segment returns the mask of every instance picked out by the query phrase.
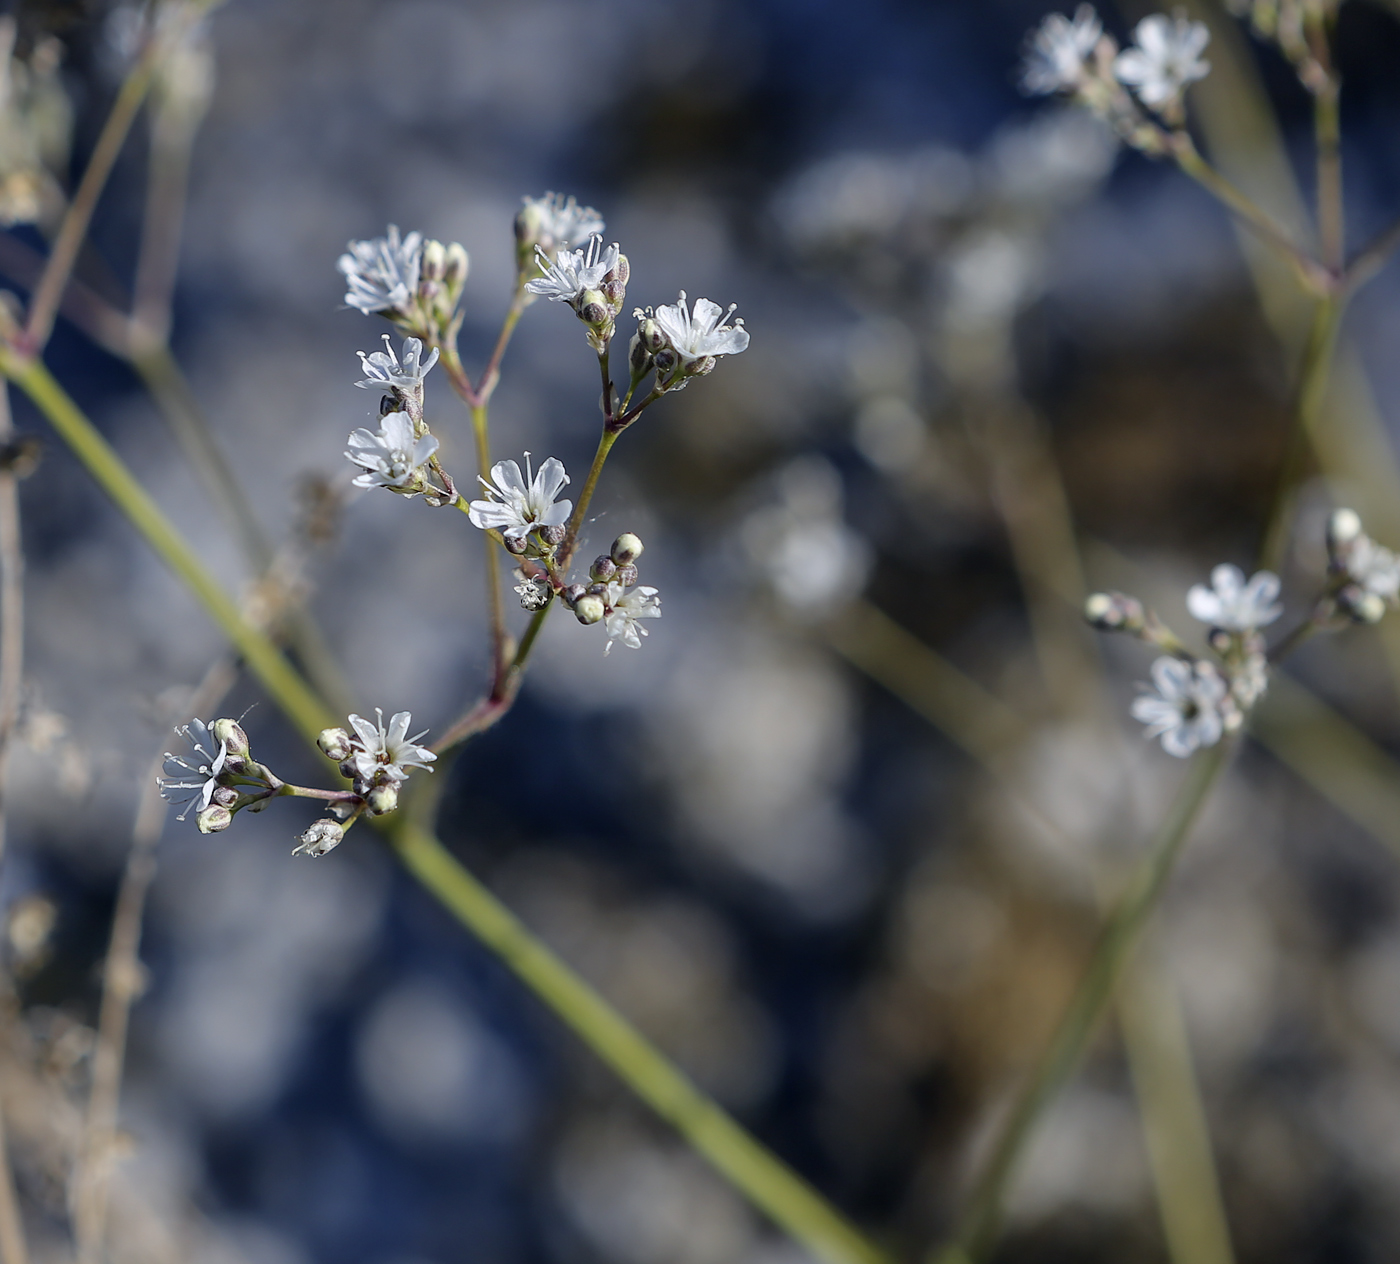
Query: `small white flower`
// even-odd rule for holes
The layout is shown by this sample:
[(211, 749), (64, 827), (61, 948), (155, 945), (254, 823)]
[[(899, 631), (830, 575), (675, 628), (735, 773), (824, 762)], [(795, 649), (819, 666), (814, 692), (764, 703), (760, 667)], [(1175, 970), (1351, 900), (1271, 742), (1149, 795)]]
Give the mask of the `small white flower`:
[(576, 242), (585, 242), (594, 235), (601, 235), (605, 228), (604, 220), (594, 208), (579, 205), (574, 195), (566, 196), (550, 191), (541, 198), (524, 198), (525, 213), (533, 222), (532, 226), (546, 251), (566, 249)]
[(1225, 727), (1219, 706), (1226, 696), (1226, 685), (1210, 662), (1191, 663), (1165, 656), (1156, 660), (1150, 669), (1156, 693), (1146, 692), (1132, 703), (1132, 716), (1146, 725), (1145, 737), (1160, 737), (1164, 749), (1173, 756), (1185, 758), (1198, 748), (1212, 746), (1220, 740)]
[[(667, 338), (670, 345), (686, 363), (709, 357), (741, 353), (749, 346), (749, 337), (741, 318), (722, 324), (736, 309), (737, 305), (731, 305), (727, 312), (711, 300), (701, 298), (694, 301), (693, 312), (688, 308), (686, 292), (680, 291), (677, 304), (660, 306), (655, 309), (654, 319)], [(639, 309), (633, 314), (642, 320), (649, 314)]]
[(209, 806), (227, 755), (227, 744), (214, 740), (211, 728), (197, 718), (175, 729), (176, 733), (184, 737), (194, 749), (196, 762), (192, 763), (169, 752), (165, 753), (164, 776), (158, 779), (161, 795), (169, 802), (186, 805), (176, 819), (183, 821), (192, 809), (201, 811)]
[(533, 612), (542, 609), (548, 602), (552, 594), (548, 581), (542, 576), (527, 577), (522, 570), (516, 570), (514, 577), (521, 581), (512, 590), (518, 595), (522, 609)]
[(1101, 23), (1092, 5), (1080, 4), (1072, 20), (1059, 13), (1049, 13), (1028, 39), (1021, 79), (1022, 89), (1028, 93), (1043, 94), (1074, 90), (1081, 83), (1087, 59), (1091, 57), (1102, 34)]
[(1142, 19), (1134, 29), (1135, 46), (1120, 52), (1114, 63), (1115, 76), (1123, 83), (1132, 87), (1140, 100), (1153, 109), (1160, 110), (1175, 103), (1187, 85), (1205, 77), (1211, 65), (1199, 57), (1209, 40), (1209, 31), (1204, 24), (1178, 15), (1173, 17), (1157, 14)]
[(519, 465), (513, 460), (495, 463), (491, 471), (492, 482), (479, 478), (489, 499), (472, 501), (469, 508), (469, 520), (480, 529), (498, 529), (506, 538), (521, 539), (537, 527), (565, 525), (573, 508), (571, 500), (555, 501), (556, 496), (570, 480), (561, 461), (552, 457), (543, 462), (539, 470), (530, 474), (529, 453), (526, 453), (526, 474), (522, 476)]
[(366, 379), (356, 383), (357, 387), (388, 393), (396, 390), (402, 392), (415, 392), (422, 388), (423, 380), (439, 358), (439, 351), (435, 347), (425, 361), (422, 356), (423, 344), (418, 338), (411, 337), (404, 340), (401, 360), (394, 352), (390, 335), (386, 333), (383, 337), (386, 350), (370, 353), (358, 352)]
[(404, 711), (393, 714), (386, 729), (381, 708), (376, 708), (377, 722), (373, 723), (353, 713), (347, 718), (354, 729), (351, 759), (359, 780), (369, 784), (377, 780), (401, 783), (408, 778), (410, 768), (422, 768), (431, 772), (430, 764), (438, 758), (430, 749), (416, 744), (427, 733), (427, 729), (410, 738), (406, 737), (412, 713)]
[(620, 640), (631, 649), (641, 648), (641, 637), (648, 635), (647, 629), (638, 625), (640, 620), (661, 617), (660, 602), (657, 589), (649, 586), (637, 586), (629, 589), (617, 581), (608, 583), (604, 597), (608, 609), (604, 622), (609, 639), (604, 651), (606, 656), (615, 640)]
[(598, 289), (606, 275), (616, 267), (620, 255), (617, 242), (603, 249), (601, 237), (595, 234), (590, 239), (585, 249), (561, 250), (552, 262), (542, 250), (537, 250), (537, 256), (543, 275), (527, 283), (525, 287), (529, 293), (576, 305), (583, 294)]
[(1283, 613), (1283, 607), (1277, 603), (1280, 587), (1279, 577), (1270, 571), (1258, 571), (1246, 584), (1242, 570), (1232, 565), (1226, 564), (1215, 567), (1211, 575), (1211, 589), (1199, 584), (1192, 586), (1187, 595), (1188, 609), (1195, 618), (1211, 626), (1234, 632), (1245, 632), (1268, 625)]
[(337, 846), (343, 840), (345, 831), (341, 825), (327, 818), (322, 818), (311, 825), (298, 839), (299, 845), (293, 849), (292, 855), (303, 855), (315, 858), (321, 857)]
[(386, 237), (348, 243), (348, 252), (340, 257), (336, 267), (347, 279), (346, 304), (365, 313), (405, 311), (416, 297), (419, 282), (422, 251), (422, 234), (413, 231), (401, 240), (397, 226), (390, 224)]
[(353, 480), (354, 485), (362, 487), (384, 486), (395, 489), (416, 488), (405, 493), (412, 496), (422, 491), (423, 468), (438, 448), (438, 439), (428, 433), (416, 437), (414, 423), (406, 412), (394, 411), (381, 418), (381, 429), (377, 434), (360, 427), (348, 436), (349, 449), (343, 454), (365, 471)]
[(1345, 555), (1345, 569), (1348, 576), (1368, 592), (1394, 604), (1400, 591), (1400, 561), (1392, 551), (1374, 542), (1370, 537), (1363, 534), (1355, 538), (1350, 544)]

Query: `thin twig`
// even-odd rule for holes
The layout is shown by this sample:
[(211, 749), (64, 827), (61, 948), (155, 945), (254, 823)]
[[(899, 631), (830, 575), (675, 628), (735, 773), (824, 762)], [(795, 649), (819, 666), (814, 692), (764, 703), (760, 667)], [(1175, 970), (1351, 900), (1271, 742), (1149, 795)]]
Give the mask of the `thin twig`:
[[(73, 1221), (78, 1264), (101, 1264), (109, 1199), (111, 1167), (116, 1151), (120, 1093), (131, 1008), (143, 989), (139, 952), (146, 897), (156, 872), (156, 849), (167, 814), (156, 780), (162, 769), (163, 757), (157, 755), (145, 778), (117, 900), (102, 978), (103, 986), (88, 1106), (72, 1184)], [(224, 656), (210, 667), (189, 701), (188, 713), (198, 716), (213, 710), (237, 678), (235, 659)]]
[[(17, 475), (12, 468), (0, 470), (0, 859), (6, 850), (9, 758), (20, 709), (24, 655), (23, 561)], [(27, 1264), (28, 1252), (17, 1198), (3, 1118), (0, 1111), (0, 1260), (5, 1264)], [(7, 383), (0, 387), (0, 442), (8, 441), (13, 433)]]

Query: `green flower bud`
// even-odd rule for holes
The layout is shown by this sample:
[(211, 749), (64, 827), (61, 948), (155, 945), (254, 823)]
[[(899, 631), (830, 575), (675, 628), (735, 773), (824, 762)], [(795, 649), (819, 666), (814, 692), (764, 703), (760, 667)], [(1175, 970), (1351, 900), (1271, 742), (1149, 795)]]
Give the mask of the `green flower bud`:
[(227, 828), (232, 823), (233, 813), (226, 807), (212, 803), (197, 814), (195, 820), (198, 830), (203, 834), (219, 832)]
[(210, 728), (214, 740), (224, 743), (229, 756), (247, 756), (250, 751), (250, 744), (245, 732), (237, 721), (227, 718), (215, 719)]

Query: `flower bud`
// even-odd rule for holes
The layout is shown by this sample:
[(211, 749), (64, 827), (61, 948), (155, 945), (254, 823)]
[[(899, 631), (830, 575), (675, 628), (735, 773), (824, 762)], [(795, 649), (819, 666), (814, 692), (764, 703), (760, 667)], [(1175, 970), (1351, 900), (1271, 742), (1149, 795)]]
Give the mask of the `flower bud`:
[(337, 846), (343, 839), (345, 832), (341, 825), (330, 819), (324, 818), (313, 823), (298, 839), (299, 844), (293, 851), (292, 855), (304, 855), (315, 858), (322, 856)]
[(600, 290), (586, 290), (577, 299), (579, 317), (586, 323), (592, 326), (600, 326), (606, 324), (611, 317), (606, 297)]
[(630, 263), (625, 255), (619, 254), (616, 265), (604, 277), (604, 282), (612, 282), (624, 288), (630, 279)]
[(526, 536), (512, 536), (508, 535), (503, 537), (505, 546), (508, 552), (516, 556), (523, 555), (528, 547)]
[(595, 559), (590, 568), (590, 577), (595, 580), (605, 582), (612, 578), (618, 568), (610, 556), (602, 555)]
[(214, 740), (223, 743), (231, 756), (247, 756), (250, 751), (250, 744), (245, 732), (237, 721), (227, 718), (219, 718), (210, 727)]
[(574, 604), (574, 611), (580, 623), (587, 625), (595, 624), (603, 619), (605, 614), (605, 608), (602, 598), (596, 595), (589, 594), (581, 597)]
[(358, 775), (358, 771), (355, 763), (353, 759), (348, 758), (340, 763), (338, 770), (342, 776), (348, 779), (356, 779)]
[(713, 356), (707, 356), (703, 358), (692, 361), (686, 366), (685, 371), (687, 377), (702, 377), (712, 372), (718, 360)]
[(381, 397), (379, 408), (379, 416), (381, 420), (390, 414), (401, 410), (401, 405), (399, 400), (392, 394), (386, 394)]
[(1337, 606), (1353, 620), (1363, 623), (1377, 623), (1382, 619), (1386, 611), (1386, 604), (1383, 598), (1364, 589), (1361, 585), (1348, 583), (1336, 595)]
[(211, 794), (211, 802), (221, 807), (233, 809), (239, 798), (239, 791), (231, 786), (220, 785), (215, 787)]
[(327, 728), (318, 735), (317, 742), (318, 748), (330, 759), (338, 762), (348, 759), (352, 749), (350, 735), (345, 728)]
[(679, 361), (677, 353), (669, 347), (664, 347), (654, 354), (654, 366), (658, 374), (664, 377), (674, 370)]
[(516, 239), (524, 258), (533, 258), (532, 249), (535, 244), (542, 243), (542, 234), (545, 218), (541, 207), (533, 201), (527, 201), (515, 217), (514, 228)]
[(1110, 631), (1120, 630), (1137, 633), (1145, 627), (1145, 612), (1141, 603), (1134, 598), (1115, 592), (1101, 592), (1093, 594), (1086, 600), (1084, 610), (1086, 621), (1101, 630)]
[(542, 542), (551, 547), (557, 547), (564, 539), (567, 530), (562, 526), (545, 526), (537, 529), (537, 533)]
[(571, 607), (575, 606), (578, 600), (586, 594), (587, 590), (584, 585), (576, 583), (566, 586), (562, 591), (562, 595), (566, 603)]
[(195, 822), (200, 833), (207, 834), (218, 832), (228, 828), (233, 818), (232, 812), (226, 807), (211, 803), (196, 815)]
[(639, 334), (634, 334), (629, 345), (629, 365), (633, 379), (640, 379), (651, 368), (652, 356), (645, 343)]
[(367, 804), (372, 814), (376, 816), (380, 816), (395, 810), (398, 805), (398, 785), (391, 782), (386, 784), (375, 787), (367, 796)]
[(625, 532), (616, 539), (611, 548), (610, 553), (612, 560), (620, 566), (632, 563), (642, 554), (644, 547), (638, 536), (630, 532)]
[(446, 263), (446, 249), (440, 241), (430, 239), (423, 243), (420, 267), (420, 279), (430, 281), (439, 281), (444, 278)]
[(648, 350), (653, 355), (667, 346), (667, 338), (660, 326), (653, 318), (648, 316), (640, 321), (636, 336)]
[(639, 576), (638, 569), (635, 565), (629, 563), (618, 567), (615, 576), (616, 581), (621, 583), (625, 587), (634, 586), (638, 581)]
[(1335, 559), (1338, 554), (1362, 535), (1362, 523), (1355, 511), (1345, 508), (1339, 508), (1333, 512), (1328, 521), (1326, 536), (1329, 554)]

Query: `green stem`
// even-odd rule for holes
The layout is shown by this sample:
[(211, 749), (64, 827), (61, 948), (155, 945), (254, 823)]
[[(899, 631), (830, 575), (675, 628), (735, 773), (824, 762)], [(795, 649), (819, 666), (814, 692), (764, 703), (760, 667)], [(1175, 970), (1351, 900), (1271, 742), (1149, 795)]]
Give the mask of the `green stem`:
[(500, 379), (500, 366), (516, 326), (526, 306), (527, 295), (524, 290), (525, 277), (522, 273), (517, 279), (517, 286), (489, 360), (483, 371), (480, 383), (475, 393), (478, 401), (483, 404), (489, 401)]
[(1340, 139), (1339, 86), (1330, 74), (1314, 100), (1314, 114), (1317, 172), (1317, 213), (1322, 262), (1336, 275), (1342, 271), (1345, 258), (1345, 228)]
[(578, 542), (578, 538), (588, 506), (594, 493), (600, 475), (609, 453), (619, 434), (605, 427), (583, 488), (570, 520), (564, 541), (559, 550), (559, 571), (566, 575)]
[(270, 640), (243, 619), (234, 600), (210, 575), (169, 519), (131, 475), (120, 458), (39, 361), (23, 359), (9, 349), (0, 349), (0, 372), (14, 381), (32, 400), (123, 513), (205, 607), (206, 611), (244, 658), (250, 668), (305, 736), (314, 741), (319, 732), (335, 723), (334, 717)]
[(977, 1182), (951, 1243), (931, 1258), (935, 1264), (967, 1264), (984, 1258), (997, 1236), (1003, 1199), (1020, 1157), (1040, 1115), (1075, 1069), (1111, 998), (1118, 979), (1143, 926), (1156, 905), (1183, 846), (1225, 763), (1232, 743), (1229, 739), (1197, 754), (1188, 775), (1153, 843), (1149, 854), (1107, 920), (1093, 956), (1048, 1045), (1016, 1099)]
[[(507, 636), (504, 600), (501, 585), (499, 560), (495, 541), (488, 535), (484, 540), (486, 564), (486, 580), (492, 632), (492, 673), (493, 687), (501, 681), (506, 670)], [(480, 402), (472, 405), (470, 409), (480, 475), (484, 480), (490, 476), (490, 461), (487, 404)], [(466, 499), (459, 497), (459, 506)]]
[(540, 998), (567, 1022), (634, 1091), (759, 1207), (820, 1259), (833, 1264), (876, 1264), (886, 1257), (792, 1171), (745, 1132), (732, 1118), (702, 1093), (576, 973), (540, 941), (475, 878), (459, 866), (436, 837), (404, 821), (391, 831), (391, 839), (406, 867), (427, 886)]
[(1294, 415), (1276, 490), (1271, 504), (1261, 547), (1259, 563), (1261, 568), (1277, 570), (1284, 555), (1294, 494), (1305, 473), (1310, 443), (1320, 419), (1339, 329), (1346, 302), (1346, 294), (1338, 294), (1320, 299), (1316, 306), (1299, 374)]
[[(829, 1264), (882, 1264), (884, 1256), (819, 1196), (680, 1074), (588, 985), (542, 945), (428, 833), (412, 825), (407, 812), (389, 826), (394, 844), (408, 868), (461, 922), (508, 963), (520, 978), (646, 1102), (665, 1118), (737, 1188), (795, 1238)], [(202, 603), (279, 706), (310, 742), (335, 720), (268, 638), (243, 622), (235, 606), (111, 448), (41, 364), (0, 349), (0, 370), (26, 392), (119, 508)], [(514, 662), (521, 665), (535, 637), (528, 631)], [(540, 611), (532, 632), (544, 621)]]

